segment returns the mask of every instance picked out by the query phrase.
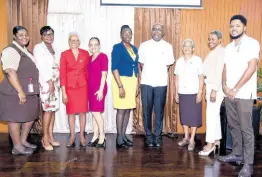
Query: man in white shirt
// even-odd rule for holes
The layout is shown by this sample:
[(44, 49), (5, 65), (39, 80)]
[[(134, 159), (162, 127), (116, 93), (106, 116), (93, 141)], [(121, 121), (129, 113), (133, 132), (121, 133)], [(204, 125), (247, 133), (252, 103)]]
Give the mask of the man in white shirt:
[(254, 99), (258, 98), (257, 97), (257, 63), (258, 65), (260, 47), (258, 41), (250, 37), (245, 34), (247, 21), (245, 17), (241, 15), (234, 15), (230, 21), (230, 34), (233, 41), (229, 44), (227, 46), (225, 50), (225, 63), (223, 73), (223, 90), (227, 97), (225, 99), (225, 103), (227, 114), (228, 127), (229, 127), (232, 137), (233, 144), (232, 153), (226, 156), (220, 156), (218, 159), (225, 162), (245, 162), (238, 176), (241, 177), (250, 177), (253, 172), (254, 148), (254, 136), (252, 124), (252, 110)]
[[(146, 139), (145, 144), (150, 147), (155, 146), (159, 147), (162, 145), (162, 141), (161, 136), (163, 124), (164, 106), (165, 105), (167, 88), (168, 78), (168, 67), (174, 63), (173, 46), (161, 38), (164, 36), (164, 26), (158, 23), (152, 26), (151, 33), (152, 39), (144, 42), (140, 45), (139, 50), (139, 62), (142, 70), (141, 81), (141, 91), (143, 114), (143, 121), (146, 134)], [(152, 110), (154, 106), (155, 120), (154, 135), (152, 129)]]

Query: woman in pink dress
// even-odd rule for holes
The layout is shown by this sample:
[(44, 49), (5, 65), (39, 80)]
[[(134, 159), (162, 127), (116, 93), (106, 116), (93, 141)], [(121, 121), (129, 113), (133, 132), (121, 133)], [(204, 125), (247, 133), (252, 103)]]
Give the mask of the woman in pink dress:
[(94, 134), (92, 139), (88, 144), (88, 146), (95, 147), (105, 147), (104, 121), (102, 115), (104, 111), (104, 106), (105, 98), (107, 91), (107, 86), (106, 81), (108, 69), (108, 60), (107, 55), (101, 52), (100, 51), (100, 40), (96, 37), (92, 37), (89, 42), (89, 47), (91, 54), (92, 52), (91, 60), (88, 65), (88, 74), (89, 72), (88, 81), (88, 87), (89, 109), (92, 114), (93, 120), (93, 126)]

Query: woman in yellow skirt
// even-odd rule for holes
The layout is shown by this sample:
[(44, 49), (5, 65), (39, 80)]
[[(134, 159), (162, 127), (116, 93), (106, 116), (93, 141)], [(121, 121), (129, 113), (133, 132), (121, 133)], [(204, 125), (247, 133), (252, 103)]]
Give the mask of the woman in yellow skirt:
[(131, 28), (127, 25), (122, 25), (120, 33), (121, 38), (121, 42), (113, 46), (112, 57), (112, 67), (111, 67), (114, 78), (112, 81), (113, 94), (114, 108), (117, 109), (116, 121), (117, 127), (117, 131), (116, 148), (123, 148), (127, 149), (129, 147), (133, 145), (133, 142), (126, 137), (126, 129), (129, 121), (130, 113), (132, 109), (136, 108), (136, 93), (138, 90), (138, 52), (137, 48), (130, 43), (132, 36), (132, 32)]

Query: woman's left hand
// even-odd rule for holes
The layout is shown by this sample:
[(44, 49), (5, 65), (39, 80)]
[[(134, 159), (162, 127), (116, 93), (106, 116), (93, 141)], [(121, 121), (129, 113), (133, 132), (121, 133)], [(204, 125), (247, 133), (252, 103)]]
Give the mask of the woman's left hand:
[(201, 102), (202, 100), (202, 92), (198, 92), (197, 96), (196, 97), (196, 102), (197, 104)]
[(102, 90), (98, 90), (94, 95), (97, 95), (97, 100), (100, 101), (103, 99), (103, 91)]

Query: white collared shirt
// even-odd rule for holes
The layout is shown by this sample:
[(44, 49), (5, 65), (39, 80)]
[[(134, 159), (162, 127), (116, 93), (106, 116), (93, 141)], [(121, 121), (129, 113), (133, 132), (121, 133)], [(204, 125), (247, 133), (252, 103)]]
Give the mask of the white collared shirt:
[(53, 45), (52, 46), (55, 53), (54, 57), (49, 51), (46, 46), (44, 42), (42, 42), (40, 43), (35, 45), (34, 50), (33, 48), (33, 53), (36, 59), (36, 65), (39, 71), (39, 82), (42, 83), (46, 82), (52, 79), (54, 73), (53, 72), (53, 68), (55, 65), (59, 66), (60, 60), (60, 56), (61, 54), (57, 48)]
[(174, 73), (177, 77), (178, 75), (178, 93), (181, 94), (195, 94), (199, 92), (199, 76), (202, 75), (203, 75), (203, 65), (202, 60), (200, 57), (193, 55), (192, 58), (186, 61), (185, 60), (183, 56), (182, 56), (177, 60)]
[[(244, 35), (237, 45), (235, 45), (235, 41), (233, 41), (226, 46), (225, 53), (226, 76), (226, 84), (228, 88), (233, 89), (240, 79), (248, 67), (248, 62), (252, 60), (252, 59), (256, 59), (259, 60), (259, 55), (260, 47), (258, 41), (246, 35)], [(247, 82), (240, 88), (235, 97), (235, 98), (246, 99), (256, 99), (257, 97), (257, 72), (255, 72)]]
[(144, 64), (142, 72), (141, 80), (141, 84), (149, 85), (154, 87), (161, 86), (167, 86), (168, 82), (168, 66), (172, 65), (175, 62), (172, 45), (167, 42), (163, 40), (161, 40), (157, 42), (152, 39), (142, 43), (139, 48), (139, 62), (143, 64)]

